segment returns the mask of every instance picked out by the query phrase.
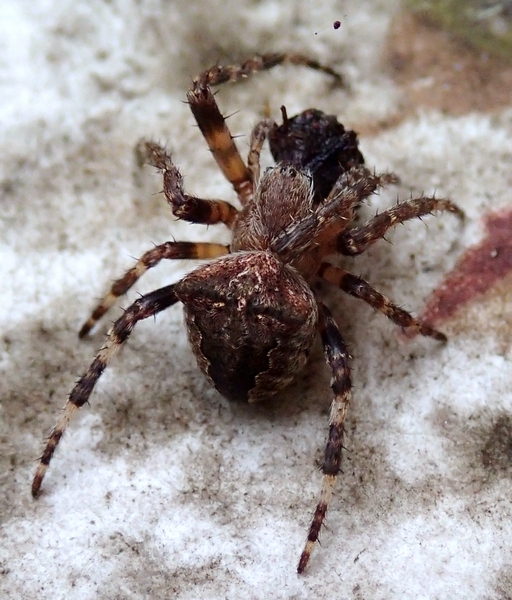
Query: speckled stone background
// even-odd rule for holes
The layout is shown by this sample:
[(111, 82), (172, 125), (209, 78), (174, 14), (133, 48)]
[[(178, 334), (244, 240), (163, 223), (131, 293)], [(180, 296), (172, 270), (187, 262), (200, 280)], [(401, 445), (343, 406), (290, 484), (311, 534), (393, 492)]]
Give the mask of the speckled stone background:
[[(512, 114), (509, 65), (467, 47), (404, 13), (398, 1), (248, 1), (85, 0), (81, 2), (5, 0), (0, 5), (0, 253), (2, 268), (0, 292), (0, 597), (8, 599), (141, 599), (506, 598), (512, 596), (512, 341), (512, 276), (507, 270), (510, 236), (480, 259), (484, 276), (500, 255), (500, 276), (475, 296), (470, 279), (463, 280), (470, 299), (451, 294), (457, 310), (439, 325), (451, 338), (447, 347), (427, 339), (406, 340), (394, 326), (363, 304), (323, 285), (320, 292), (333, 311), (353, 354), (354, 398), (349, 417), (344, 463), (322, 538), (305, 577), (294, 572), (321, 482), (317, 466), (324, 446), (331, 392), (320, 345), (316, 347), (307, 370), (272, 406), (251, 408), (230, 405), (205, 383), (188, 346), (179, 306), (139, 325), (119, 358), (106, 372), (91, 400), (72, 424), (55, 457), (37, 503), (28, 493), (37, 455), (76, 377), (86, 368), (108, 329), (109, 318), (90, 339), (80, 342), (75, 334), (99, 295), (145, 250), (168, 239), (227, 241), (225, 229), (175, 222), (161, 193), (159, 176), (135, 165), (134, 146), (142, 135), (168, 143), (192, 194), (234, 200), (233, 193), (216, 168), (183, 101), (192, 76), (214, 63), (242, 59), (257, 51), (298, 50), (316, 57), (345, 73), (349, 88), (334, 91), (322, 75), (287, 66), (219, 91), (217, 98), (245, 155), (249, 133), (268, 105), (276, 119), (283, 103), (291, 114), (312, 106), (327, 111), (361, 134), (361, 149), (372, 169), (397, 171), (403, 184), (386, 190), (361, 211), (361, 220), (401, 199), (424, 193), (453, 198), (467, 213), (465, 226), (448, 214), (401, 226), (362, 257), (342, 263), (405, 307), (421, 315), (433, 291), (487, 235), (485, 222), (494, 211), (506, 219), (512, 210)], [(147, 274), (123, 305), (145, 292), (178, 279), (193, 263), (166, 263)]]

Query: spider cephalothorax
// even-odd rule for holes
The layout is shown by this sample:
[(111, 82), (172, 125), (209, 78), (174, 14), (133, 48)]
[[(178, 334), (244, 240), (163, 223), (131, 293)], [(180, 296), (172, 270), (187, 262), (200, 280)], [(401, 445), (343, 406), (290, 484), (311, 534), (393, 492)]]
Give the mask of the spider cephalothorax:
[[(320, 334), (328, 364), (332, 372), (331, 386), (333, 393), (327, 442), (322, 466), (323, 478), (321, 493), (297, 571), (304, 571), (323, 522), (341, 462), (345, 423), (351, 392), (349, 354), (336, 322), (310, 285), (319, 277), (371, 305), (400, 326), (444, 342), (446, 336), (414, 318), (371, 287), (369, 283), (324, 260), (335, 253), (351, 256), (361, 254), (396, 224), (440, 209), (463, 215), (459, 208), (448, 200), (422, 197), (398, 204), (357, 227), (352, 224), (355, 208), (381, 185), (397, 180), (391, 175), (376, 175), (365, 168), (355, 132), (345, 130), (335, 117), (311, 108), (289, 119), (282, 108), (283, 122), (280, 126), (267, 117), (253, 128), (247, 164), (242, 160), (209, 87), (287, 62), (307, 66), (341, 80), (335, 72), (299, 54), (275, 54), (255, 57), (239, 65), (210, 68), (195, 79), (187, 97), (194, 116), (220, 168), (235, 189), (242, 206), (240, 211), (227, 202), (189, 196), (184, 190), (182, 177), (164, 148), (153, 142), (140, 143), (140, 156), (163, 172), (164, 192), (176, 216), (192, 222), (206, 224), (223, 223), (233, 231), (231, 246), (200, 242), (165, 242), (146, 252), (130, 270), (114, 284), (79, 332), (82, 338), (120, 297), (150, 268), (163, 259), (213, 259), (185, 276), (182, 280), (145, 295), (134, 302), (115, 323), (92, 364), (75, 385), (44, 450), (32, 484), (32, 495), (37, 496), (47, 467), (73, 413), (86, 403), (100, 375), (131, 333), (136, 323), (179, 302), (183, 303), (189, 338), (200, 368), (221, 394), (232, 400), (253, 402), (275, 396), (305, 365), (316, 334)], [(268, 137), (276, 165), (260, 174), (260, 150)]]

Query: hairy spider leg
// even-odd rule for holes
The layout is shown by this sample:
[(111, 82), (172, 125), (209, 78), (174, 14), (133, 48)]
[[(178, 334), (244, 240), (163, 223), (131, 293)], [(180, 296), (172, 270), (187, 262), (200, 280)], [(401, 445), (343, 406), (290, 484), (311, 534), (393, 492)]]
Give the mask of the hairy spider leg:
[[(299, 561), (298, 573), (302, 573), (307, 566), (311, 553), (316, 542), (328, 508), (337, 474), (340, 468), (344, 434), (344, 425), (350, 400), (351, 385), (348, 352), (336, 324), (327, 308), (319, 303), (320, 313), (319, 328), (324, 346), (327, 361), (333, 371), (331, 386), (336, 396), (332, 404), (329, 426), (329, 434), (322, 467), (323, 475), (322, 489), (308, 535), (307, 541)], [(447, 339), (445, 335), (416, 319), (407, 312), (394, 304), (387, 298), (375, 290), (364, 280), (323, 261), (317, 274), (329, 283), (333, 284), (354, 297), (362, 299), (402, 328), (414, 328), (418, 333), (444, 342)]]
[(185, 194), (183, 186), (183, 178), (178, 168), (173, 164), (171, 156), (161, 145), (153, 141), (141, 140), (136, 148), (140, 164), (148, 163), (162, 172), (164, 187), (163, 191), (172, 209), (173, 214), (180, 219), (195, 223), (208, 225), (223, 223), (230, 228), (234, 226), (235, 219), (239, 211), (226, 201), (199, 198)]
[(270, 131), (276, 128), (277, 126), (274, 120), (270, 118), (267, 118), (256, 124), (251, 133), (250, 147), (247, 161), (249, 170), (251, 174), (252, 181), (257, 184), (260, 178), (260, 157), (262, 148), (265, 140), (268, 136)]
[(245, 164), (235, 144), (232, 136), (225, 122), (225, 118), (220, 111), (211, 90), (211, 86), (217, 86), (227, 82), (234, 82), (260, 71), (267, 70), (284, 63), (304, 66), (324, 73), (330, 76), (340, 85), (343, 81), (341, 75), (330, 68), (301, 54), (289, 53), (278, 53), (256, 56), (239, 64), (223, 66), (214, 66), (198, 75), (193, 81), (192, 86), (187, 95), (187, 99), (196, 121), (219, 167), (226, 178), (232, 185), (239, 198), (242, 205), (246, 205), (252, 198), (254, 191), (254, 181), (250, 170)]
[(142, 255), (134, 266), (130, 269), (120, 278), (114, 282), (110, 290), (96, 306), (88, 319), (79, 331), (79, 337), (84, 338), (96, 324), (115, 303), (117, 299), (126, 293), (142, 276), (148, 269), (155, 267), (162, 259), (210, 259), (219, 257), (229, 253), (229, 246), (214, 243), (200, 242), (172, 242), (168, 241), (153, 248)]
[[(176, 216), (191, 222), (210, 225), (222, 222), (231, 228), (239, 211), (227, 202), (216, 200), (207, 200), (190, 196), (184, 193), (183, 179), (179, 171), (172, 162), (170, 154), (161, 146), (155, 142), (141, 141), (138, 146), (139, 158), (148, 162), (162, 172), (164, 183), (164, 193)], [(219, 257), (230, 252), (229, 247), (221, 244), (200, 242), (172, 242), (168, 241), (157, 246), (143, 254), (134, 267), (130, 269), (120, 278), (114, 282), (110, 290), (97, 305), (89, 318), (79, 331), (79, 338), (85, 337), (95, 325), (115, 303), (119, 297), (125, 294), (147, 270), (154, 267), (163, 259), (210, 259)]]
[(343, 78), (341, 74), (329, 67), (322, 64), (316, 60), (299, 53), (267, 53), (269, 54), (256, 55), (238, 64), (226, 65), (215, 65), (199, 74), (194, 80), (200, 87), (213, 86), (218, 86), (227, 82), (236, 82), (243, 78), (246, 78), (255, 73), (271, 69), (282, 64), (289, 64), (305, 66), (309, 68), (326, 74), (333, 78), (338, 85), (343, 85)]
[(51, 433), (39, 462), (32, 484), (32, 494), (35, 498), (39, 492), (45, 473), (55, 451), (74, 413), (87, 402), (100, 376), (128, 338), (137, 322), (155, 315), (176, 303), (178, 299), (175, 291), (176, 283), (159, 289), (143, 296), (134, 302), (114, 324), (105, 342), (88, 369), (79, 379), (69, 396), (68, 400), (54, 428)]
[(297, 570), (299, 574), (304, 572), (315, 544), (318, 540), (319, 534), (331, 499), (336, 478), (340, 470), (341, 459), (345, 430), (345, 422), (351, 397), (351, 381), (348, 350), (337, 325), (327, 307), (319, 301), (319, 318), (318, 327), (324, 348), (327, 363), (332, 371), (331, 387), (335, 396), (331, 405), (328, 438), (324, 454), (324, 460), (322, 466), (322, 484), (320, 496), (308, 534), (306, 543), (300, 558)]
[(331, 265), (324, 261), (320, 266), (317, 275), (332, 284), (349, 294), (364, 301), (376, 310), (388, 318), (397, 325), (404, 329), (412, 329), (420, 334), (424, 336), (431, 337), (442, 342), (446, 342), (447, 338), (444, 334), (415, 318), (409, 313), (396, 305), (388, 298), (374, 289), (370, 284), (361, 278), (339, 268)]
[(434, 211), (450, 211), (463, 220), (465, 213), (456, 205), (448, 200), (422, 196), (396, 205), (375, 216), (362, 226), (346, 230), (340, 233), (336, 240), (334, 250), (344, 255), (354, 256), (365, 252), (367, 248), (380, 239), (384, 238), (390, 228), (409, 220), (430, 214)]
[(364, 167), (355, 167), (341, 174), (327, 198), (308, 217), (284, 230), (274, 246), (275, 250), (285, 262), (290, 262), (296, 257), (308, 251), (314, 239), (314, 245), (323, 247), (323, 254), (330, 254), (336, 251), (331, 248), (333, 238), (341, 231), (346, 229), (354, 214), (354, 209), (365, 199), (375, 192), (378, 187), (396, 181), (396, 176), (390, 174), (374, 175)]

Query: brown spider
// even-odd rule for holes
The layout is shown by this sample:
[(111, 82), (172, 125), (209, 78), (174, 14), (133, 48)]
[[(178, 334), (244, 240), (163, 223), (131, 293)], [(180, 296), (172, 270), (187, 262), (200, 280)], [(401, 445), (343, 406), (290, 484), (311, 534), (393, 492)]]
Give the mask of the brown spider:
[[(252, 130), (247, 166), (242, 159), (209, 88), (285, 62), (320, 70), (340, 82), (340, 76), (327, 67), (296, 53), (256, 56), (240, 65), (210, 68), (195, 79), (187, 97), (197, 123), (225, 177), (232, 183), (243, 208), (239, 210), (225, 201), (198, 198), (185, 194), (181, 175), (164, 148), (153, 142), (140, 143), (143, 158), (163, 172), (164, 192), (176, 217), (205, 225), (223, 222), (233, 233), (231, 246), (199, 242), (165, 242), (143, 254), (135, 266), (116, 282), (80, 330), (80, 338), (86, 335), (106, 312), (147, 271), (163, 259), (213, 259), (177, 282), (147, 294), (135, 301), (114, 324), (104, 344), (87, 371), (79, 378), (47, 442), (32, 483), (32, 495), (37, 497), (49, 462), (73, 414), (87, 402), (99, 377), (132, 332), (135, 324), (179, 302), (183, 303), (190, 342), (201, 369), (220, 393), (230, 400), (256, 402), (271, 397), (290, 383), (304, 366), (317, 332), (321, 337), (327, 362), (332, 371), (331, 385), (334, 395), (331, 407), (328, 436), (322, 467), (323, 477), (320, 496), (298, 566), (299, 574), (304, 571), (324, 520), (340, 465), (345, 423), (352, 388), (347, 347), (329, 310), (310, 288), (315, 278), (321, 278), (371, 305), (401, 327), (445, 342), (446, 336), (410, 315), (371, 287), (366, 281), (324, 261), (325, 257), (336, 253), (351, 256), (361, 254), (396, 224), (443, 209), (462, 216), (462, 211), (448, 200), (420, 197), (394, 206), (358, 227), (350, 227), (355, 208), (382, 185), (397, 180), (392, 174), (376, 175), (365, 169), (354, 131), (346, 131), (336, 119), (312, 108), (288, 120), (284, 107), (282, 126), (267, 117)], [(260, 175), (260, 151), (267, 137), (276, 163)]]

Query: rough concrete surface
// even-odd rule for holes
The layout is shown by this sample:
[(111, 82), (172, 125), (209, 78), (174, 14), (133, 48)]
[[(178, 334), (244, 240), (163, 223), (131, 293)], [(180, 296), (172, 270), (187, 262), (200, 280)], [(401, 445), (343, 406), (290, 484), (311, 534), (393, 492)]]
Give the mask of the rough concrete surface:
[[(176, 222), (161, 193), (161, 180), (152, 168), (138, 169), (133, 148), (143, 135), (169, 144), (190, 193), (234, 201), (234, 194), (217, 169), (183, 100), (192, 76), (211, 64), (243, 59), (259, 51), (299, 50), (344, 72), (349, 89), (332, 89), (323, 75), (285, 66), (237, 85), (225, 86), (216, 95), (245, 156), (250, 131), (268, 106), (276, 119), (283, 103), (290, 115), (309, 107), (320, 108), (361, 132), (361, 148), (370, 167), (399, 173), (402, 185), (384, 191), (361, 211), (361, 220), (401, 199), (423, 193), (452, 198), (467, 212), (464, 226), (447, 213), (402, 226), (357, 259), (342, 263), (417, 315), (466, 250), (480, 243), (486, 234), (484, 221), (491, 212), (511, 211), (512, 106), (453, 115), (430, 106), (412, 106), (386, 65), (390, 26), (400, 8), (398, 2), (199, 0), (86, 0), (82, 1), (4, 0), (0, 5), (0, 255), (1, 259), (0, 314), (0, 594), (1, 598), (132, 599), (510, 598), (512, 594), (512, 455), (511, 274), (461, 307), (440, 326), (451, 339), (445, 347), (430, 339), (406, 339), (380, 314), (324, 284), (319, 292), (331, 308), (353, 355), (354, 396), (349, 418), (343, 467), (321, 540), (304, 577), (294, 572), (321, 484), (318, 469), (327, 429), (330, 378), (319, 343), (305, 372), (273, 405), (253, 408), (230, 404), (211, 389), (199, 371), (188, 346), (179, 306), (138, 325), (120, 357), (107, 369), (88, 405), (81, 410), (59, 447), (37, 501), (29, 493), (35, 461), (76, 377), (87, 367), (119, 307), (83, 342), (75, 335), (98, 296), (152, 244), (174, 239), (228, 241), (226, 229)], [(121, 304), (126, 306), (142, 293), (177, 280), (193, 263), (162, 264), (147, 274)], [(427, 89), (433, 83), (425, 75), (414, 84)]]

